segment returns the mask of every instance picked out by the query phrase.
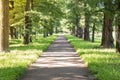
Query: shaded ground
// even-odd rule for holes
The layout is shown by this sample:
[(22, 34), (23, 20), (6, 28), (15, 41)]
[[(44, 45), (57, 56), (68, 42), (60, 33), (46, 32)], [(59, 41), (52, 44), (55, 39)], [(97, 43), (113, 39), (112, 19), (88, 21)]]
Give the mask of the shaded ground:
[(42, 56), (34, 63), (30, 65), (30, 66), (23, 76), (20, 80), (93, 80), (89, 78), (91, 77), (88, 77), (88, 71), (86, 66), (83, 62), (77, 55), (77, 54), (70, 44), (68, 42), (63, 35), (60, 35), (51, 45), (46, 52), (44, 52)]

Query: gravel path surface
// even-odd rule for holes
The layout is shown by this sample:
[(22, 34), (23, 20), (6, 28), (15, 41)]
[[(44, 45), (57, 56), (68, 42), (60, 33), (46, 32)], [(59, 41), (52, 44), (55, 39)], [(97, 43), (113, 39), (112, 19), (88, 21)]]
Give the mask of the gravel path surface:
[(77, 56), (77, 54), (73, 48), (68, 42), (64, 36), (65, 35), (60, 35), (49, 47), (47, 51), (43, 53), (41, 57), (34, 63), (30, 65), (30, 66), (23, 76), (22, 76), (20, 80), (93, 80), (88, 77), (89, 74), (86, 66), (80, 58), (80, 57)]

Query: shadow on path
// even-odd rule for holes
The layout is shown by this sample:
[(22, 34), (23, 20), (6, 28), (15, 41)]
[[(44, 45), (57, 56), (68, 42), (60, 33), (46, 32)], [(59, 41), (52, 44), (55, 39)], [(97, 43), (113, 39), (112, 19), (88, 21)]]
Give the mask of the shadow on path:
[(87, 67), (83, 62), (77, 55), (77, 54), (70, 44), (68, 42), (64, 36), (65, 35), (60, 35), (49, 47), (47, 51), (42, 54), (42, 55), (35, 63), (31, 64), (27, 71), (25, 73), (20, 80), (91, 80), (93, 79), (89, 79), (88, 74), (89, 76), (88, 72)]

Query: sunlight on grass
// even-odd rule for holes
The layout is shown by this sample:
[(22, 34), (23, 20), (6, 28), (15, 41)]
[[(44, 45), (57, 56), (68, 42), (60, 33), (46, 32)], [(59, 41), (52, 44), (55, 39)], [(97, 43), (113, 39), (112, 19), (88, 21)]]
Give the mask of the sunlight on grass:
[(0, 80), (17, 80), (20, 76), (21, 75), (24, 73), (25, 69), (39, 57), (44, 50), (46, 50), (49, 45), (53, 42), (56, 37), (57, 36), (53, 36), (46, 38), (38, 37), (38, 39), (34, 40), (33, 39), (33, 43), (31, 43), (28, 45), (23, 45), (21, 40), (11, 40), (10, 43), (10, 49), (11, 49), (10, 53), (0, 53)]
[(99, 48), (100, 43), (98, 43), (98, 41), (95, 43), (85, 41), (81, 39), (79, 39), (75, 37), (68, 35), (66, 36), (69, 42), (73, 45), (76, 50), (78, 54), (87, 64), (90, 71), (95, 75), (98, 80), (120, 80), (120, 55), (114, 51), (116, 50), (114, 49), (103, 49)]

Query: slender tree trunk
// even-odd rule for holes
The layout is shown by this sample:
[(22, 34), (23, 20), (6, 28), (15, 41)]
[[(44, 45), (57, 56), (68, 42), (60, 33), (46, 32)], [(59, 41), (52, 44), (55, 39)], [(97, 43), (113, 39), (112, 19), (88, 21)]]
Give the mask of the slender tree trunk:
[(12, 27), (10, 27), (10, 33), (11, 39), (14, 39), (14, 28)]
[(43, 36), (45, 39), (48, 35), (46, 31), (45, 31), (43, 35)]
[(20, 33), (20, 37), (19, 35), (20, 39), (21, 39), (23, 35), (23, 26), (22, 26), (20, 28), (19, 26)]
[(92, 33), (92, 42), (96, 41), (95, 40), (94, 38), (95, 34), (95, 23), (93, 24)]
[(101, 47), (106, 48), (113, 48), (114, 46), (113, 41), (114, 43), (114, 40), (112, 35), (113, 27), (112, 29), (112, 24), (113, 20), (111, 20), (108, 16), (104, 14), (104, 22), (103, 26), (102, 35)]
[(9, 51), (9, 0), (0, 0), (0, 52), (5, 52)]
[(76, 14), (77, 19), (76, 17), (76, 24), (75, 22), (76, 28), (76, 37), (83, 38), (83, 30), (79, 25), (80, 19)]
[(81, 27), (77, 27), (77, 35), (78, 33), (77, 37), (82, 38), (83, 38), (83, 29)]
[(74, 27), (73, 25), (71, 34), (74, 35), (75, 35), (75, 25)]
[(58, 26), (56, 26), (55, 29), (55, 33), (58, 33)]
[(18, 33), (16, 28), (14, 28), (14, 38), (17, 39), (18, 39)]
[(50, 35), (53, 35), (53, 28), (52, 26), (49, 32)]
[(84, 7), (85, 15), (84, 13), (85, 17), (85, 22), (84, 35), (84, 40), (86, 41), (90, 41), (90, 35), (89, 30), (89, 26), (90, 14), (88, 14), (89, 12), (90, 11), (86, 9), (87, 7), (87, 3), (86, 5), (87, 1), (86, 3), (87, 0), (84, 2)]
[[(30, 35), (31, 33), (30, 38), (30, 42), (32, 42), (32, 21), (31, 20), (30, 24), (31, 22), (30, 27), (31, 25), (30, 30)], [(34, 7), (33, 0), (31, 0), (31, 8), (33, 11)]]
[(43, 36), (45, 39), (48, 35), (47, 29), (44, 28), (44, 32)]
[(89, 30), (89, 18), (90, 18), (88, 14), (86, 12), (85, 14), (85, 22), (84, 35), (84, 40), (86, 41), (90, 41), (90, 37)]
[(75, 27), (75, 36), (78, 37), (79, 35), (78, 31), (79, 27), (79, 23), (80, 19), (78, 17), (76, 13), (75, 25), (76, 29)]
[[(25, 18), (25, 24), (24, 29), (23, 40), (23, 44), (29, 44), (30, 40), (30, 32), (31, 22), (30, 18), (26, 13)], [(26, 2), (25, 11), (29, 11), (30, 9), (30, 4), (31, 0), (26, 0)]]

